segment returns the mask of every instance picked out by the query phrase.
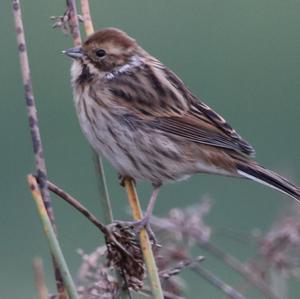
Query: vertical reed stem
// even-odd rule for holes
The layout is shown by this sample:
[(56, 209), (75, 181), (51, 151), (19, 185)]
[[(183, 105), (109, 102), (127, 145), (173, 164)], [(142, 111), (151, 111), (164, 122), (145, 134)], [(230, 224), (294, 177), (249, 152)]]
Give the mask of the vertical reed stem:
[(47, 287), (45, 281), (44, 272), (43, 263), (41, 258), (35, 258), (33, 262), (33, 267), (35, 279), (36, 286), (38, 294), (39, 299), (49, 299), (49, 297)]
[[(20, 64), (27, 110), (27, 114), (28, 118), (32, 143), (35, 160), (36, 171), (43, 201), (50, 220), (54, 230), (56, 233), (55, 219), (49, 191), (47, 185), (47, 172), (40, 132), (38, 124), (38, 119), (34, 95), (33, 93), (31, 76), (26, 44), (24, 29), (20, 4), (19, 0), (13, 0), (12, 3), (13, 7), (13, 11), (18, 48)], [(55, 275), (58, 294), (60, 299), (65, 299), (65, 295), (61, 274), (58, 269), (55, 260), (53, 260), (54, 271)]]
[(96, 172), (97, 178), (98, 189), (100, 193), (100, 197), (102, 209), (102, 217), (105, 224), (109, 224), (113, 222), (113, 215), (110, 197), (109, 196), (106, 180), (103, 163), (101, 156), (97, 154), (93, 149), (93, 158)]
[(88, 36), (94, 33), (94, 29), (92, 21), (90, 12), (89, 1), (85, 0), (81, 0), (81, 8), (84, 21), (84, 25), (86, 34)]
[[(149, 237), (145, 229), (140, 230), (140, 243), (148, 273), (152, 292), (153, 298), (158, 299), (162, 299), (164, 298), (159, 277), (158, 271), (154, 257)], [(142, 219), (142, 213), (139, 201), (135, 187), (132, 179), (128, 178), (124, 178), (124, 185), (126, 189), (130, 206), (131, 206), (132, 213), (134, 220), (138, 220)]]
[(76, 0), (66, 0), (66, 5), (69, 12), (69, 16), (70, 18), (69, 23), (71, 34), (73, 41), (74, 46), (80, 46), (82, 42), (81, 39), (80, 31), (79, 26), (77, 9), (76, 2)]
[(43, 225), (44, 232), (47, 238), (52, 255), (61, 274), (62, 279), (65, 287), (68, 293), (70, 299), (79, 299), (76, 289), (64, 258), (63, 254), (61, 250), (52, 225), (49, 218), (43, 201), (42, 196), (40, 191), (35, 177), (31, 175), (28, 175), (28, 183), (32, 193), (33, 198), (36, 204), (39, 215)]

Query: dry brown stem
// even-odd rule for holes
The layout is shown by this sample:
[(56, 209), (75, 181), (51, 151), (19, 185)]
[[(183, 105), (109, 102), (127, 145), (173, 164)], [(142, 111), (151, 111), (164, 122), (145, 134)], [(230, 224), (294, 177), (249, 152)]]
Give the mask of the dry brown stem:
[[(29, 124), (32, 142), (33, 150), (35, 158), (36, 171), (43, 200), (45, 207), (54, 230), (56, 232), (55, 219), (50, 196), (47, 185), (47, 172), (40, 132), (38, 124), (37, 110), (36, 109), (35, 100), (32, 87), (32, 82), (30, 73), (30, 69), (25, 38), (21, 9), (19, 0), (13, 0), (13, 12), (15, 23), (16, 36), (17, 40), (20, 63), (25, 96), (28, 120)], [(54, 260), (53, 261), (58, 292), (60, 295), (60, 299), (65, 299), (63, 283), (61, 275)]]
[(68, 11), (69, 16), (69, 20), (70, 32), (72, 36), (74, 46), (80, 46), (82, 42), (80, 34), (77, 10), (76, 1), (74, 0), (66, 0), (67, 11)]
[(67, 202), (76, 209), (82, 214), (98, 228), (102, 233), (106, 234), (107, 232), (105, 225), (98, 221), (96, 217), (87, 209), (77, 200), (72, 196), (59, 187), (57, 185), (50, 181), (48, 181), (48, 186), (50, 191), (51, 191)]
[[(148, 234), (145, 229), (141, 229), (140, 234), (140, 240), (141, 248), (143, 252), (145, 262), (149, 276), (152, 293), (153, 297), (157, 299), (163, 298), (163, 294), (159, 277), (157, 266), (154, 257), (152, 249), (150, 240)], [(132, 212), (133, 217), (135, 220), (139, 220), (143, 217), (139, 201), (134, 184), (133, 180), (129, 178), (124, 178), (123, 182), (127, 192), (128, 198)]]
[(94, 33), (94, 29), (92, 21), (90, 12), (89, 1), (87, 0), (81, 0), (81, 7), (83, 19), (85, 30), (87, 36), (92, 35), (90, 34)]

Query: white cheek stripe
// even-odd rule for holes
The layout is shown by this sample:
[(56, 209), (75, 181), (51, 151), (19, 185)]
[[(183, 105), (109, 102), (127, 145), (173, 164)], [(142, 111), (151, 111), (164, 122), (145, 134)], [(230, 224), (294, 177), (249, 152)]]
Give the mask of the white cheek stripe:
[(127, 72), (132, 70), (133, 69), (142, 65), (142, 61), (140, 57), (136, 55), (132, 57), (130, 62), (129, 63), (122, 66), (113, 70), (113, 71), (106, 74), (105, 77), (106, 79), (111, 80), (118, 76), (119, 75)]

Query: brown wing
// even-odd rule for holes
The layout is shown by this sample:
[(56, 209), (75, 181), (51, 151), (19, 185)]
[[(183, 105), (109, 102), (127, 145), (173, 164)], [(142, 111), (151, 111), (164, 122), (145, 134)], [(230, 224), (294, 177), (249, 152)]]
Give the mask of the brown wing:
[(171, 133), (179, 135), (195, 142), (203, 143), (219, 147), (229, 148), (250, 156), (255, 156), (255, 149), (237, 133), (226, 121), (226, 120), (214, 111), (204, 103), (199, 100), (187, 89), (182, 81), (171, 71), (165, 68), (163, 70), (169, 82), (186, 98), (189, 103), (189, 109), (185, 114), (180, 117), (176, 116), (163, 117), (159, 119), (154, 120), (154, 122), (159, 123), (160, 128)]
[(233, 150), (244, 154), (249, 155), (254, 151), (249, 151), (249, 146), (244, 140), (242, 145), (240, 140), (234, 139), (210, 126), (199, 120), (194, 118), (188, 114), (181, 117), (157, 117), (150, 122), (148, 124), (155, 128), (165, 132), (179, 136), (185, 138), (190, 141), (209, 145)]
[(242, 139), (230, 125), (225, 120), (206, 105), (198, 100), (186, 87), (182, 81), (172, 72), (163, 65), (157, 60), (153, 58), (150, 63), (135, 71), (119, 75), (109, 82), (109, 89), (112, 95), (112, 100), (125, 108), (124, 112), (131, 123), (135, 120), (152, 127), (163, 132), (176, 135), (185, 138), (190, 141), (233, 150), (248, 156), (254, 156), (254, 150), (249, 143)]

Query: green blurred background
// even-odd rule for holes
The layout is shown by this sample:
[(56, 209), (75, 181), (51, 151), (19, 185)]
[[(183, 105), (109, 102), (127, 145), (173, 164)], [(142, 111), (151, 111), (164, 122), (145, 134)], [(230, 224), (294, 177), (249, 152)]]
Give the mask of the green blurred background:
[[(257, 159), (266, 166), (279, 171), (300, 183), (299, 99), (300, 89), (300, 34), (300, 0), (258, 0), (144, 1), (136, 0), (126, 1), (90, 0), (95, 28), (113, 26), (121, 28), (137, 39), (142, 46), (180, 75), (192, 90), (226, 118), (257, 149)], [(54, 290), (47, 244), (32, 200), (26, 184), (26, 174), (33, 171), (34, 166), (21, 81), (10, 1), (5, 0), (1, 2), (0, 16), (1, 54), (0, 123), (1, 137), (0, 198), (1, 202), (0, 217), (0, 299), (36, 298), (31, 263), (34, 256), (42, 256), (45, 262), (46, 273), (50, 289)], [(63, 14), (65, 4), (63, 0), (46, 1), (21, 1), (33, 82), (46, 158), (50, 178), (79, 199), (100, 217), (101, 213), (90, 149), (80, 130), (74, 110), (69, 77), (70, 60), (61, 54), (61, 50), (72, 46), (71, 40), (58, 30), (52, 30), (49, 16)], [(266, 231), (289, 202), (287, 198), (275, 191), (251, 182), (221, 177), (198, 175), (185, 182), (164, 186), (155, 211), (159, 215), (165, 215), (171, 207), (182, 207), (194, 204), (206, 194), (213, 199), (214, 206), (206, 221), (213, 229), (226, 228), (249, 233), (254, 227)], [(75, 250), (81, 248), (88, 252), (100, 244), (102, 239), (97, 230), (75, 211), (53, 197), (61, 244), (71, 270), (75, 274), (81, 261)], [(118, 183), (116, 172), (105, 164), (115, 216), (120, 219), (128, 219), (126, 195)], [(224, 298), (220, 293), (195, 276), (188, 274), (187, 298)], [(216, 236), (215, 241), (224, 249), (244, 260), (255, 255), (253, 248)], [(205, 265), (234, 286), (242, 280), (208, 257)], [(150, 195), (150, 186), (141, 183), (138, 189), (144, 208)], [(291, 282), (290, 298), (299, 298), (300, 288)], [(252, 298), (261, 298), (259, 294), (250, 292)]]

